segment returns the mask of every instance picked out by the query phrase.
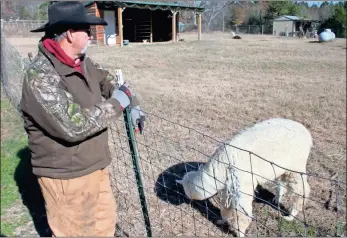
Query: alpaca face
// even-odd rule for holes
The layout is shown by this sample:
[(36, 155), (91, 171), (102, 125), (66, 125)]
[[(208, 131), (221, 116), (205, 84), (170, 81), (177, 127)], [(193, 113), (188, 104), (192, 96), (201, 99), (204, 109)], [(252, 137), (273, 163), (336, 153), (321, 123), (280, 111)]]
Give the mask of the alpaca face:
[(187, 197), (192, 200), (201, 200), (196, 198), (198, 197), (194, 195), (195, 188), (195, 185), (191, 183), (193, 177), (196, 176), (197, 171), (190, 171), (185, 174), (182, 180), (176, 180), (176, 182), (182, 185), (184, 189), (184, 191)]
[[(201, 181), (201, 179), (197, 180), (196, 177), (196, 176), (200, 176), (199, 175), (197, 171), (190, 171), (185, 174), (182, 180), (176, 180), (176, 182), (182, 185), (184, 189), (184, 191), (187, 197), (192, 200), (203, 200), (208, 198), (210, 194), (211, 193), (209, 193), (203, 189), (203, 185), (199, 182), (198, 183), (195, 181)], [(194, 180), (192, 179), (195, 178)], [(196, 182), (191, 182), (194, 181)]]

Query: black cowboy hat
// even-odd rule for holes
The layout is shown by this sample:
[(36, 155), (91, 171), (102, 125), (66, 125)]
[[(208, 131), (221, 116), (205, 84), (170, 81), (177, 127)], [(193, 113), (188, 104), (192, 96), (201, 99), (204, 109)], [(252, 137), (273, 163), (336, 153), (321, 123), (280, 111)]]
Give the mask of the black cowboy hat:
[(53, 29), (69, 26), (69, 27), (73, 28), (74, 25), (78, 26), (79, 25), (107, 25), (107, 23), (104, 19), (87, 14), (84, 7), (82, 3), (78, 1), (64, 1), (60, 2), (54, 3), (48, 7), (48, 22), (44, 25), (36, 29), (29, 31), (32, 32), (42, 32), (46, 31), (47, 32)]

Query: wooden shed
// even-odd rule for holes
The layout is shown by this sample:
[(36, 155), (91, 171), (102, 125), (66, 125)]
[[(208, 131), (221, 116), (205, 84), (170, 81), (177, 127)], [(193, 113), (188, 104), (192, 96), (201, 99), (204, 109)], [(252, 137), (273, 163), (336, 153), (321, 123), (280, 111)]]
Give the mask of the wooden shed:
[(198, 40), (201, 40), (201, 15), (205, 8), (188, 6), (178, 3), (171, 3), (167, 2), (163, 3), (155, 2), (120, 1), (90, 1), (84, 3), (87, 13), (103, 18), (108, 24), (107, 26), (93, 26), (92, 31), (93, 39), (91, 43), (101, 45), (107, 45), (115, 42), (116, 45), (123, 46), (124, 40), (128, 40), (130, 42), (141, 42), (145, 41), (150, 42), (177, 41), (178, 37), (177, 36), (179, 13), (181, 11), (192, 11), (197, 14), (198, 22)]
[(309, 19), (301, 18), (303, 17), (293, 16), (283, 15), (273, 20), (273, 35), (293, 36), (297, 35), (300, 29), (300, 25), (302, 27), (304, 32), (305, 32), (314, 26), (314, 24), (320, 22), (318, 21)]

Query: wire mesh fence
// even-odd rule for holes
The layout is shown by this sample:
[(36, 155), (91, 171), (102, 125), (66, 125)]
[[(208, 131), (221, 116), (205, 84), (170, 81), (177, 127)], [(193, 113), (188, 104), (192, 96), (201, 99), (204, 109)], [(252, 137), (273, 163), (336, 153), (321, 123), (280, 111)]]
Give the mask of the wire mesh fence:
[(272, 34), (272, 26), (266, 25), (231, 25), (233, 26), (229, 26), (231, 30), (235, 32), (237, 34)]
[[(306, 176), (311, 189), (310, 197), (289, 188), (286, 189), (305, 203), (303, 211), (289, 221), (283, 218), (288, 217), (293, 200), (293, 196), (285, 196), (279, 204), (274, 201), (277, 183), (271, 179), (262, 187), (257, 185), (254, 195), (243, 191), (243, 185), (240, 186), (240, 192), (244, 199), (253, 200), (253, 212), (250, 216), (243, 208), (239, 209), (236, 217), (231, 216), (228, 223), (220, 224), (221, 210), (225, 201), (225, 195), (222, 191), (208, 199), (199, 201), (188, 199), (182, 186), (175, 181), (180, 179), (188, 172), (197, 170), (212, 158), (216, 158), (216, 151), (220, 151), (228, 145), (193, 129), (152, 114), (147, 114), (147, 124), (143, 135), (138, 134), (133, 137), (139, 160), (139, 168), (135, 169), (142, 178), (144, 192), (146, 201), (142, 201), (142, 207), (132, 161), (132, 153), (129, 148), (127, 132), (124, 126), (124, 119), (119, 119), (110, 129), (110, 147), (114, 159), (111, 166), (112, 176), (112, 183), (118, 205), (118, 224), (123, 233), (133, 236), (147, 236), (150, 229), (152, 236), (227, 236), (236, 232), (235, 226), (242, 226), (242, 219), (236, 220), (244, 214), (252, 220), (245, 235), (260, 236), (345, 236), (346, 222), (346, 183), (332, 178), (325, 178), (317, 174), (287, 171), (297, 175), (300, 186), (305, 186), (303, 182)], [(265, 178), (251, 170), (235, 169), (251, 175), (258, 179)], [(266, 158), (261, 158), (250, 151), (246, 151), (254, 161), (259, 160), (267, 161)], [(148, 214), (143, 214), (144, 203), (148, 210)], [(278, 165), (271, 163), (272, 168), (278, 167)], [(150, 222), (146, 224), (144, 218), (148, 218)]]
[(15, 106), (17, 109), (20, 101), (22, 85), (25, 70), (28, 65), (30, 60), (21, 56), (17, 49), (10, 44), (5, 37), (1, 33), (1, 85), (4, 91), (14, 106)]
[(1, 20), (1, 28), (2, 34), (7, 37), (37, 37), (37, 34), (33, 33), (29, 31), (37, 28), (45, 24), (48, 21), (40, 20), (10, 20), (6, 21), (2, 19)]

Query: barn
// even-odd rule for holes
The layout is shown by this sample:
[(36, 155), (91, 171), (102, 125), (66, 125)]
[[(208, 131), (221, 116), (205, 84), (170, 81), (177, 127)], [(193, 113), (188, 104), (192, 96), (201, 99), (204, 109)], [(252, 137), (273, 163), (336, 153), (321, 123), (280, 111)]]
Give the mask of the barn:
[(273, 20), (273, 35), (296, 36), (299, 30), (300, 30), (300, 26), (302, 26), (304, 32), (312, 30), (312, 29), (318, 21), (313, 20), (309, 19), (305, 19), (301, 17), (295, 16), (283, 15)]
[(179, 18), (179, 13), (182, 11), (192, 11), (197, 15), (198, 33), (198, 40), (201, 40), (201, 18), (204, 8), (185, 5), (180, 3), (158, 2), (117, 1), (90, 1), (84, 3), (87, 13), (93, 15), (103, 18), (108, 24), (107, 26), (93, 26), (92, 31), (93, 39), (90, 44), (105, 45), (117, 45), (122, 46), (128, 42), (157, 42), (172, 41), (174, 42), (178, 40)]

